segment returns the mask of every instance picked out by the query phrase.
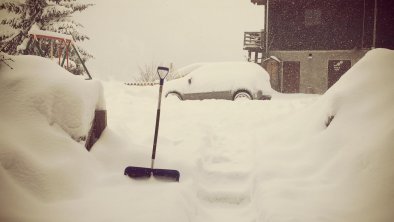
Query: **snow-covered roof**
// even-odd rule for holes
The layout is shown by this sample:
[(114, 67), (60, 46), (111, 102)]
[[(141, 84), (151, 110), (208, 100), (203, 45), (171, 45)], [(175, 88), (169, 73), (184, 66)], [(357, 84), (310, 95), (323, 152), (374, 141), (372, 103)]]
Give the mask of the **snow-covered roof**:
[(74, 41), (72, 36), (71, 35), (63, 34), (55, 32), (43, 30), (39, 29), (38, 26), (35, 25), (34, 24), (28, 33), (29, 35), (33, 35), (38, 37), (42, 37), (53, 38), (60, 40)]

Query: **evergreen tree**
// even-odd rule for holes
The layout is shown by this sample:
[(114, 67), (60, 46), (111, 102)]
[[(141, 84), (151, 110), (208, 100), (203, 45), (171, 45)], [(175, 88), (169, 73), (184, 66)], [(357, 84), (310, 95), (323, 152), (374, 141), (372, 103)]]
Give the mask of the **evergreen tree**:
[[(79, 31), (81, 24), (73, 20), (72, 15), (75, 12), (84, 10), (93, 4), (88, 4), (80, 3), (76, 0), (3, 0), (0, 3), (0, 10), (9, 15), (7, 17), (1, 20), (2, 29), (6, 30), (0, 34), (0, 47), (1, 51), (12, 55), (19, 54), (23, 52), (30, 54), (34, 52), (25, 49), (26, 43), (28, 39), (28, 32), (34, 25), (43, 30), (55, 32), (63, 34), (71, 35), (76, 42), (87, 40), (90, 38)], [(70, 54), (71, 66), (70, 71), (76, 74), (82, 74), (83, 70), (76, 53)], [(49, 57), (51, 48), (49, 41), (42, 41), (41, 50)], [(81, 55), (82, 59), (85, 61), (93, 57), (89, 53), (80, 47), (76, 46)], [(55, 47), (53, 53), (57, 56), (57, 47)]]

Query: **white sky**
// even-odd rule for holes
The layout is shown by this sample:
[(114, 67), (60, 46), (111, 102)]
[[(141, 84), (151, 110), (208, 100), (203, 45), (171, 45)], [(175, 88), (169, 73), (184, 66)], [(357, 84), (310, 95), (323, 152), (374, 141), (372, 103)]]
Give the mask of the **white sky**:
[(254, 5), (248, 0), (116, 0), (112, 1), (98, 0), (93, 7), (75, 16), (85, 27), (87, 33), (92, 39), (82, 45), (95, 55), (96, 60), (87, 64), (103, 75), (111, 75), (126, 79), (131, 79), (138, 69), (138, 65), (161, 63), (165, 65), (171, 62), (177, 67), (184, 66), (196, 62), (227, 61), (245, 60), (246, 53), (242, 49), (244, 31), (257, 31), (263, 28), (263, 7)]

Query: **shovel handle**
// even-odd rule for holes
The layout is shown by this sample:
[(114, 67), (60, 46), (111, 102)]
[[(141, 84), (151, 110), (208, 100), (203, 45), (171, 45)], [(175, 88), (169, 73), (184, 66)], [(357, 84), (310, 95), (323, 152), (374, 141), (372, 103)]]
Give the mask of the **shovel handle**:
[[(169, 73), (169, 69), (168, 67), (158, 66), (157, 71), (158, 75), (160, 79), (160, 80), (164, 80), (168, 74)], [(164, 72), (166, 74), (164, 75), (160, 75), (160, 72)], [(160, 83), (162, 86), (162, 81)]]
[[(162, 93), (164, 82), (165, 77), (168, 75), (169, 69), (170, 68), (160, 66), (157, 68), (157, 72), (159, 76), (160, 80), (159, 94), (157, 110), (156, 118), (155, 129), (154, 139), (152, 152), (151, 165), (151, 169), (155, 168), (154, 167), (154, 159), (155, 161), (157, 142), (159, 129), (160, 117), (161, 101)], [(164, 72), (165, 75), (164, 76), (160, 75), (160, 72)]]

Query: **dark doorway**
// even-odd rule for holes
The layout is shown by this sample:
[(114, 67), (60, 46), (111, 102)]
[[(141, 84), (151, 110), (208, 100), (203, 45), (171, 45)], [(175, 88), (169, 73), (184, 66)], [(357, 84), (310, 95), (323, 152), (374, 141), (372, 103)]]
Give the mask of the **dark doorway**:
[(347, 72), (351, 67), (351, 61), (349, 60), (329, 60), (328, 63), (328, 87), (326, 88), (329, 88), (337, 82), (343, 74)]
[(394, 9), (394, 1), (390, 0), (377, 0), (377, 23), (376, 44), (376, 48), (383, 48), (394, 49), (394, 13), (393, 15)]
[(269, 73), (270, 77), (270, 79), (271, 87), (275, 90), (279, 92), (280, 92), (280, 86), (281, 88), (280, 80), (280, 76), (279, 72), (280, 68), (280, 62), (275, 59), (271, 58), (267, 58), (269, 59), (264, 60), (262, 64), (263, 68)]
[(299, 92), (300, 78), (300, 62), (294, 61), (284, 61), (283, 64), (283, 88), (282, 92), (287, 93), (297, 93)]

